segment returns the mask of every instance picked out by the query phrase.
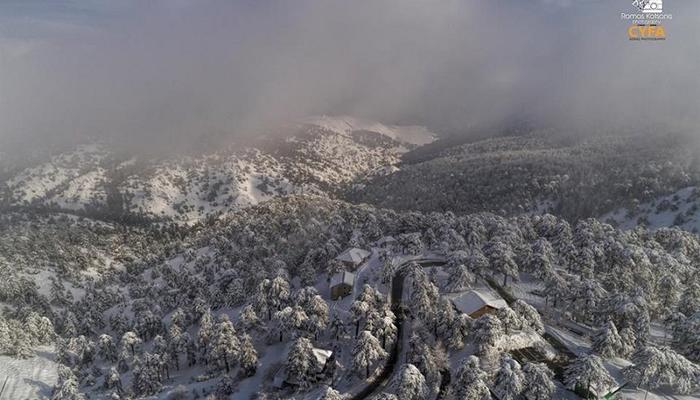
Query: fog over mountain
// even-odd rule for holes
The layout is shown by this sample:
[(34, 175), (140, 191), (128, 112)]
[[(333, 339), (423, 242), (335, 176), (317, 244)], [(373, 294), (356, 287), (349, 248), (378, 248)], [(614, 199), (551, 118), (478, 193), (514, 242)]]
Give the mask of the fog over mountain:
[(573, 131), (654, 129), (692, 132), (697, 125), (697, 106), (700, 99), (700, 62), (697, 47), (700, 31), (693, 19), (700, 11), (698, 2), (666, 2), (666, 12), (674, 15), (666, 24), (668, 40), (660, 42), (630, 42), (626, 36), (628, 21), (620, 21), (620, 12), (634, 12), (631, 1), (419, 1), (415, 0), (351, 1), (304, 0), (290, 1), (130, 1), (110, 2), (94, 0), (69, 2), (35, 1), (7, 1), (0, 4), (0, 142), (5, 149), (74, 141), (87, 137), (129, 144), (136, 148), (184, 148), (205, 138), (215, 143), (270, 129), (308, 115), (345, 114), (393, 123), (420, 124), (442, 133), (464, 132), (509, 121), (529, 120), (538, 125)]

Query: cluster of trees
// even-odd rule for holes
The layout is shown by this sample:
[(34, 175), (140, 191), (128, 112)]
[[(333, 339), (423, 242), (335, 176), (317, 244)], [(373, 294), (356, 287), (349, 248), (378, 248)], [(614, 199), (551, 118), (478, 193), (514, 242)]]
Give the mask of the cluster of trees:
[(389, 175), (377, 177), (359, 189), (348, 194), (349, 199), (402, 210), (419, 210), (425, 212), (443, 212), (447, 210), (461, 213), (488, 212), (511, 215), (534, 211), (549, 211), (572, 220), (601, 216), (615, 207), (626, 206), (633, 208), (640, 202), (651, 200), (656, 196), (671, 193), (700, 181), (700, 172), (694, 146), (688, 145), (692, 138), (678, 137), (651, 137), (644, 135), (597, 137), (567, 142), (554, 138), (533, 135), (522, 137), (510, 137), (489, 139), (452, 148), (420, 163), (404, 165), (401, 170)]
[[(58, 346), (61, 362), (70, 367), (81, 387), (108, 387), (112, 391), (128, 380), (122, 389), (140, 393), (156, 393), (172, 369), (195, 366), (229, 378), (220, 385), (224, 392), (239, 378), (255, 372), (255, 345), (285, 341), (350, 340), (352, 372), (363, 379), (383, 361), (396, 339), (397, 321), (386, 301), (373, 287), (362, 287), (347, 316), (333, 319), (324, 300), (309, 285), (336, 268), (331, 260), (349, 245), (362, 246), (390, 234), (398, 239), (397, 251), (411, 254), (430, 249), (448, 254), (448, 285), (444, 286), (417, 264), (404, 267), (412, 327), (410, 362), (430, 382), (439, 382), (445, 354), (473, 341), (484, 354), (496, 346), (503, 336), (524, 328), (541, 333), (543, 324), (533, 307), (518, 301), (511, 308), (473, 320), (457, 312), (441, 292), (468, 288), (475, 276), (504, 279), (511, 283), (525, 271), (544, 281), (547, 304), (579, 321), (606, 328), (596, 338), (596, 351), (602, 356), (627, 356), (648, 346), (650, 321), (668, 319), (674, 329), (673, 349), (690, 358), (697, 357), (697, 312), (700, 301), (699, 279), (700, 243), (694, 235), (675, 229), (620, 231), (594, 220), (583, 220), (574, 225), (553, 216), (521, 216), (509, 219), (489, 214), (458, 216), (451, 213), (400, 213), (308, 196), (280, 198), (195, 227), (183, 241), (176, 232), (158, 232), (150, 245), (116, 241), (133, 259), (126, 269), (103, 274), (99, 278), (82, 282), (83, 294), (72, 300), (59, 278), (53, 285), (47, 314), (34, 305), (19, 302), (12, 311), (16, 320), (34, 310), (50, 319), (62, 338)], [(241, 307), (236, 325), (212, 314), (224, 315), (233, 307)], [(397, 267), (387, 256), (385, 276), (393, 276)], [(154, 249), (154, 256), (147, 256), (134, 249)], [(501, 367), (517, 375), (513, 362)]]
[(37, 313), (32, 311), (20, 319), (6, 319), (0, 315), (0, 354), (5, 354), (21, 358), (28, 358), (34, 355), (33, 348), (37, 346), (52, 343), (56, 335), (53, 324), (50, 319)]

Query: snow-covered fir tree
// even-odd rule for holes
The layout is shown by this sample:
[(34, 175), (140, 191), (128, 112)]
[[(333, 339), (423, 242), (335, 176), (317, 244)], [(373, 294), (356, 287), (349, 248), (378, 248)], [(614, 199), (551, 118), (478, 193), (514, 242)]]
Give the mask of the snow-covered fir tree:
[(479, 359), (475, 356), (469, 356), (463, 361), (457, 374), (456, 379), (453, 384), (453, 391), (456, 400), (491, 400), (492, 397), (489, 389), (485, 382), (487, 375), (480, 367)]
[(522, 395), (527, 400), (546, 400), (552, 398), (556, 388), (553, 378), (554, 374), (545, 364), (539, 363), (527, 363), (522, 367), (524, 385)]
[(370, 376), (370, 368), (378, 361), (386, 357), (387, 353), (383, 348), (378, 339), (374, 337), (370, 331), (364, 330), (360, 335), (352, 352), (352, 360), (353, 368), (359, 373), (364, 373), (366, 378)]
[(428, 394), (428, 389), (425, 378), (415, 366), (411, 364), (403, 364), (400, 369), (393, 384), (396, 394), (399, 399), (412, 400), (421, 400), (426, 398)]
[(513, 400), (518, 399), (524, 388), (524, 376), (520, 364), (508, 356), (504, 355), (501, 359), (500, 366), (495, 378), (494, 385), (494, 392), (503, 400)]
[(579, 357), (566, 367), (565, 374), (565, 385), (572, 390), (583, 390), (586, 392), (593, 392), (600, 396), (606, 393), (612, 386), (614, 381), (603, 365), (602, 361), (597, 355), (584, 355)]
[(619, 334), (615, 325), (612, 321), (607, 321), (609, 322), (598, 330), (593, 338), (592, 350), (605, 359), (615, 357), (621, 353), (623, 346), (622, 339)]
[(302, 387), (309, 387), (316, 379), (316, 374), (319, 369), (318, 361), (314, 355), (313, 351), (313, 347), (310, 341), (306, 338), (300, 337), (293, 344), (288, 354), (285, 364), (287, 378), (289, 381), (298, 383)]

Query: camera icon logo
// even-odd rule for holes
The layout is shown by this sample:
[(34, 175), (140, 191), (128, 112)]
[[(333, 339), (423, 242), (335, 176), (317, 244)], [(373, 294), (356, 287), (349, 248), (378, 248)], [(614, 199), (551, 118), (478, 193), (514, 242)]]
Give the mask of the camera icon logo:
[(663, 13), (663, 0), (634, 0), (633, 5), (637, 7), (643, 13)]

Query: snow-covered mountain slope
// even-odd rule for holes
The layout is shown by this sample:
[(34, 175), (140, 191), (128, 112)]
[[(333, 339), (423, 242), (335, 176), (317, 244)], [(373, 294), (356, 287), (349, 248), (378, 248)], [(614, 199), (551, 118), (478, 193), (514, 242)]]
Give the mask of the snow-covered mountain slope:
[(10, 202), (15, 205), (50, 204), (55, 203), (66, 209), (77, 209), (93, 203), (103, 203), (106, 197), (102, 183), (105, 171), (100, 166), (107, 155), (107, 151), (102, 146), (94, 145), (81, 145), (74, 151), (57, 155), (47, 162), (21, 171), (7, 181), (7, 187), (10, 192)]
[(654, 200), (642, 203), (630, 208), (621, 208), (606, 214), (599, 219), (609, 221), (623, 229), (631, 229), (639, 225), (643, 225), (651, 229), (676, 226), (695, 233), (700, 232), (700, 190), (695, 185), (677, 191), (669, 195), (661, 196)]
[(173, 157), (151, 160), (115, 153), (105, 145), (87, 145), (52, 157), (50, 161), (24, 169), (9, 178), (0, 192), (0, 204), (18, 207), (36, 207), (67, 211), (77, 211), (91, 216), (100, 215), (121, 216), (189, 223), (193, 223), (214, 215), (250, 206), (277, 196), (295, 193), (336, 194), (352, 183), (370, 175), (383, 173), (397, 164), (401, 155), (418, 144), (431, 140), (435, 136), (424, 128), (391, 126), (345, 117), (340, 118), (320, 117), (290, 126), (279, 136), (265, 137), (244, 148), (231, 148), (194, 157)]
[(504, 215), (515, 215), (522, 213), (550, 212), (574, 221), (580, 218), (596, 217), (617, 208), (638, 202), (650, 201), (659, 196), (700, 182), (700, 169), (697, 162), (698, 152), (689, 139), (681, 136), (656, 137), (640, 136), (605, 136), (582, 139), (559, 140), (556, 136), (528, 135), (527, 136), (495, 138), (446, 149), (426, 161), (400, 164), (400, 170), (371, 179), (358, 190), (353, 189), (346, 195), (349, 200), (402, 210), (440, 211), (447, 210), (464, 213), (488, 211)]
[(319, 117), (312, 117), (304, 121), (305, 123), (318, 126), (334, 132), (343, 133), (349, 133), (353, 131), (367, 131), (376, 132), (400, 142), (403, 142), (415, 145), (422, 145), (435, 141), (436, 135), (423, 126), (408, 126), (386, 125), (377, 122), (365, 120), (348, 116), (321, 116)]

